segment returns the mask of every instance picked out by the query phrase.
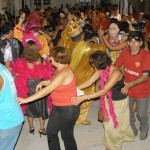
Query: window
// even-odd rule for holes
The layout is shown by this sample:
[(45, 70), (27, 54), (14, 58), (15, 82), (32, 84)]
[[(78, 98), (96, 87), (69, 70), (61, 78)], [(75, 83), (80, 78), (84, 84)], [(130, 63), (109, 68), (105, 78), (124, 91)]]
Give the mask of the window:
[(50, 5), (50, 0), (43, 0), (43, 5)]
[(41, 0), (34, 0), (34, 5), (41, 5)]
[(50, 0), (34, 0), (34, 5), (41, 5), (43, 2), (43, 5), (50, 5)]
[(86, 3), (91, 2), (91, 0), (80, 0), (81, 3)]

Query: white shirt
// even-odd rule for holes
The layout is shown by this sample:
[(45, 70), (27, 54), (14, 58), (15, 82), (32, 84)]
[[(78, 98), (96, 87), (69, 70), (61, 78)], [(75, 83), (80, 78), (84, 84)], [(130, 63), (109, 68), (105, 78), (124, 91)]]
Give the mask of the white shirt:
[(121, 15), (119, 13), (117, 16), (113, 15), (110, 16), (110, 18), (114, 18), (118, 20), (119, 21), (121, 21)]
[[(4, 62), (13, 60), (12, 52), (11, 47), (8, 41), (7, 40), (7, 44), (4, 48), (3, 50), (2, 48), (2, 52), (4, 53)], [(3, 39), (4, 39), (4, 38), (3, 37)]]

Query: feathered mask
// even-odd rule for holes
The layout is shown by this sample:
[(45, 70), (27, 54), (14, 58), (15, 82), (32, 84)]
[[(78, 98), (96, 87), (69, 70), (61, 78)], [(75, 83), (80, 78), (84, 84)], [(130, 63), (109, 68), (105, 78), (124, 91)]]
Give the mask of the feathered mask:
[(35, 37), (34, 33), (38, 32), (38, 31), (41, 27), (41, 18), (35, 13), (31, 13), (26, 20), (26, 23), (25, 23), (23, 28), (18, 28), (23, 31), (23, 35), (22, 42), (23, 46), (25, 46), (26, 42), (30, 40), (33, 40), (35, 42), (39, 49), (42, 49), (42, 47), (40, 43), (36, 37)]
[(26, 31), (27, 33), (31, 31), (31, 30), (38, 31), (41, 27), (41, 18), (35, 13), (31, 13), (26, 20), (26, 22), (24, 26), (25, 33)]

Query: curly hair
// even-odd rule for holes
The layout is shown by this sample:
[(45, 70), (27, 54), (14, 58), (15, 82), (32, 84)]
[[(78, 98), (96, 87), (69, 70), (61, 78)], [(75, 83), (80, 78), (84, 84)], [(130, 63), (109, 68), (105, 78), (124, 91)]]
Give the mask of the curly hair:
[(38, 60), (40, 57), (39, 50), (35, 42), (31, 40), (29, 40), (26, 44), (23, 51), (23, 58), (24, 58), (30, 62), (34, 62)]
[(113, 63), (112, 62), (112, 61), (110, 57), (104, 52), (98, 51), (93, 52), (90, 56), (89, 59), (89, 61), (90, 65), (97, 69), (98, 70), (104, 70)]
[(56, 46), (58, 47), (54, 47), (51, 52), (51, 57), (53, 57), (55, 61), (56, 62), (62, 64), (70, 64), (71, 60), (71, 54), (70, 53), (65, 47), (61, 46)]

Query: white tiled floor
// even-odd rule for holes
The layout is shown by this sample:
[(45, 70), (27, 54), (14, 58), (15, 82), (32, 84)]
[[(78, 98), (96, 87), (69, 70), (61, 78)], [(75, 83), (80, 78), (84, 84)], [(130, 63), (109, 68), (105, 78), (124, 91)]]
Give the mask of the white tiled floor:
[[(86, 118), (92, 122), (92, 124), (90, 125), (76, 125), (75, 128), (75, 137), (77, 142), (78, 148), (78, 150), (103, 150), (105, 149), (103, 145), (102, 146), (103, 132), (103, 128), (102, 123), (98, 122), (97, 119), (97, 115), (98, 101), (96, 101), (92, 107), (88, 115), (88, 118)], [(48, 150), (47, 141), (47, 140), (46, 136), (44, 136), (40, 137), (39, 132), (38, 134), (39, 124), (38, 119), (34, 119), (35, 133), (36, 134), (32, 135), (28, 132), (28, 125), (26, 117), (25, 118), (25, 122), (23, 126), (21, 134), (17, 144), (15, 150)], [(129, 142), (123, 143), (123, 147), (122, 150), (150, 150), (150, 132), (149, 135), (147, 139), (143, 141), (139, 140), (139, 135), (136, 137), (135, 142)], [(62, 150), (64, 150), (63, 142), (62, 141), (60, 137), (60, 141)], [(150, 111), (149, 112), (149, 124), (150, 122)], [(138, 120), (137, 122), (137, 127), (138, 125)], [(149, 109), (150, 110), (150, 106)]]

